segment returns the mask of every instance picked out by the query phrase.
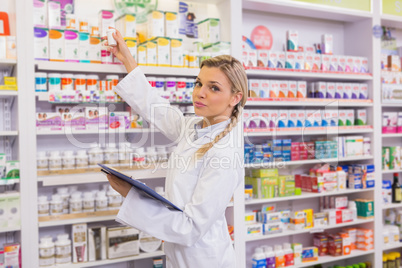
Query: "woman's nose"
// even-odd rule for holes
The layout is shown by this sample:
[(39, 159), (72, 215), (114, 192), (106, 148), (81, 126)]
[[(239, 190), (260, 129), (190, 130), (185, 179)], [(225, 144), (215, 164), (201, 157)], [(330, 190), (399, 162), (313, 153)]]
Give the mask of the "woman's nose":
[(205, 98), (206, 96), (207, 88), (206, 86), (202, 86), (197, 92), (197, 97), (200, 98)]

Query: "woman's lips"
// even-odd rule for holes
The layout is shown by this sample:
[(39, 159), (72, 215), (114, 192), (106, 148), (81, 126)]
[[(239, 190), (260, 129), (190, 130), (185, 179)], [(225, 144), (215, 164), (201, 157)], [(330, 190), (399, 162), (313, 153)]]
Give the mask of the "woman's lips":
[(194, 102), (194, 106), (198, 107), (198, 108), (203, 107), (207, 106), (203, 104), (204, 103), (198, 102)]

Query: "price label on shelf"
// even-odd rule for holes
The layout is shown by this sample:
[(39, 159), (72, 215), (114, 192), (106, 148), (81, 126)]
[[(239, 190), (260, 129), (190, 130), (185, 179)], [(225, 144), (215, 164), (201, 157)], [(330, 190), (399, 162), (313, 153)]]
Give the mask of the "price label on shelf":
[[(293, 0), (293, 1), (309, 3), (314, 4), (330, 6), (356, 10), (363, 11), (371, 11), (371, 5), (370, 0), (352, 0), (354, 1), (348, 0)], [(398, 1), (388, 1), (391, 2), (400, 2)], [(388, 2), (385, 0), (383, 0), (383, 4), (384, 3), (384, 1)]]
[(402, 16), (402, 1), (398, 0), (382, 0), (382, 8), (383, 14), (399, 16)]

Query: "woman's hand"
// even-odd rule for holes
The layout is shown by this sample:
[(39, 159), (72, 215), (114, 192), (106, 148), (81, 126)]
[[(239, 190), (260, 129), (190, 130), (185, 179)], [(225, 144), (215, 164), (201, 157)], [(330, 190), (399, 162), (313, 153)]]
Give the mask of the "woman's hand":
[(120, 179), (113, 175), (109, 175), (111, 174), (107, 175), (107, 179), (108, 179), (110, 184), (114, 190), (115, 190), (119, 193), (124, 197), (126, 197), (132, 186), (128, 183), (125, 181)]
[[(129, 73), (135, 68), (138, 66), (136, 62), (130, 52), (124, 40), (124, 39), (119, 31), (112, 27), (109, 27), (109, 29), (115, 29), (116, 31), (117, 32), (113, 33), (113, 37), (116, 41), (117, 45), (115, 46), (110, 46), (106, 49), (110, 52), (121, 61), (124, 65), (128, 73)], [(108, 46), (107, 40), (106, 43), (103, 45)], [(106, 41), (108, 37), (103, 37)]]

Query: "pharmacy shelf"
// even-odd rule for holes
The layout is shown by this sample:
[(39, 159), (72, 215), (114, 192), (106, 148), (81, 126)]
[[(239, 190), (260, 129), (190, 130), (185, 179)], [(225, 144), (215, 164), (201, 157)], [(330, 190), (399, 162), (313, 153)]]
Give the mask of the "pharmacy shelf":
[[(103, 173), (99, 172), (92, 172), (90, 173), (66, 174), (42, 176), (38, 176), (38, 181), (43, 183), (43, 186), (72, 185), (73, 184), (82, 184), (102, 182), (106, 182), (108, 181), (106, 177)], [(167, 171), (167, 165), (165, 161), (163, 167), (146, 169), (126, 170), (120, 168), (122, 172), (137, 179), (151, 179), (162, 178), (166, 177)]]
[(57, 130), (53, 131), (49, 130), (43, 130), (37, 131), (37, 135), (40, 136), (46, 135), (50, 136), (55, 135), (77, 135), (100, 134), (100, 133), (104, 134), (108, 134), (129, 133), (157, 133), (158, 131), (148, 128), (133, 128), (135, 129), (115, 130), (110, 129), (98, 130), (70, 130), (72, 129), (64, 130)]
[(382, 14), (381, 17), (381, 25), (383, 26), (399, 28), (402, 28), (402, 21), (400, 16), (396, 16), (392, 15)]
[(17, 64), (17, 60), (13, 59), (0, 59), (0, 67), (5, 66), (12, 66)]
[[(126, 74), (127, 72), (123, 65), (105, 64), (78, 63), (62, 62), (39, 61), (35, 61), (36, 66), (38, 71), (50, 71), (69, 72), (80, 73), (78, 72), (87, 73), (93, 73), (116, 74)], [(172, 76), (193, 77), (197, 76), (199, 72), (199, 68), (183, 68), (165, 67), (161, 67), (139, 66), (142, 71), (147, 75), (166, 76)]]
[(246, 73), (248, 77), (257, 78), (287, 78), (285, 79), (293, 78), (297, 78), (303, 80), (321, 80), (342, 81), (369, 81), (373, 79), (372, 75), (370, 74), (337, 73), (325, 72), (300, 71), (290, 70), (271, 70), (251, 69), (247, 69)]
[(252, 164), (245, 164), (244, 167), (247, 168), (281, 168), (286, 166), (301, 165), (314, 164), (321, 163), (342, 162), (353, 161), (368, 160), (372, 160), (374, 156), (354, 156), (352, 157), (341, 158), (319, 159), (303, 160), (299, 161), (275, 162), (266, 163)]
[(385, 174), (400, 173), (402, 173), (402, 170), (382, 170), (382, 173)]
[(13, 227), (0, 228), (0, 233), (13, 232), (20, 231), (21, 229), (21, 227), (19, 226), (11, 226)]
[(117, 214), (115, 215), (102, 216), (92, 217), (79, 218), (73, 219), (63, 220), (53, 221), (49, 221), (39, 222), (39, 227), (45, 227), (60, 226), (76, 224), (83, 223), (102, 222), (115, 220)]
[(402, 208), (402, 203), (390, 203), (392, 204), (383, 205), (382, 208), (383, 210), (395, 208)]
[(373, 100), (357, 100), (335, 99), (325, 99), (303, 98), (264, 98), (249, 98), (246, 103), (245, 107), (275, 107), (273, 106), (284, 107), (288, 106), (291, 107), (324, 107), (328, 108), (347, 107), (373, 107)]
[(12, 90), (0, 90), (0, 98), (9, 97), (13, 97), (18, 96), (18, 91)]
[(319, 256), (318, 261), (312, 262), (308, 262), (293, 266), (293, 268), (312, 267), (317, 264), (321, 264), (335, 262), (346, 259), (349, 259), (363, 256), (372, 254), (376, 251), (372, 250), (367, 251), (357, 250), (352, 250), (351, 254), (349, 255), (335, 256), (326, 256), (320, 257)]
[(352, 22), (361, 20), (367, 18), (372, 18), (372, 13), (365, 11), (361, 11), (350, 9), (334, 7), (316, 4), (308, 3), (298, 2), (287, 0), (272, 0), (268, 1), (264, 0), (243, 0), (243, 9), (248, 10), (269, 12), (270, 13), (275, 13), (293, 15), (298, 16), (302, 16), (310, 18), (319, 18), (327, 20), (332, 20), (344, 22)]
[(279, 197), (266, 199), (257, 199), (245, 201), (245, 205), (251, 205), (262, 204), (279, 202), (283, 201), (302, 200), (310, 198), (315, 198), (324, 196), (343, 195), (351, 194), (356, 193), (360, 193), (374, 191), (374, 188), (370, 188), (366, 189), (351, 189), (340, 191), (329, 192), (323, 193), (312, 193), (304, 192), (300, 195), (283, 197)]
[(293, 128), (283, 128), (261, 129), (244, 129), (244, 136), (249, 137), (277, 136), (297, 136), (308, 135), (343, 134), (368, 133), (374, 132), (372, 126), (351, 126), (349, 127), (315, 127)]
[(298, 230), (288, 230), (284, 232), (270, 235), (263, 235), (254, 237), (250, 237), (246, 238), (246, 242), (250, 242), (255, 241), (270, 239), (274, 238), (287, 236), (291, 237), (291, 236), (300, 234), (309, 233), (319, 233), (324, 232), (324, 230), (357, 225), (361, 224), (370, 223), (374, 222), (374, 219), (357, 219), (356, 221), (338, 224), (330, 226), (323, 226), (315, 228), (306, 229)]
[(114, 259), (110, 259), (106, 260), (89, 262), (81, 263), (73, 263), (62, 265), (46, 266), (49, 268), (74, 268), (95, 267), (99, 267), (103, 265), (108, 265), (125, 262), (139, 260), (163, 256), (166, 254), (162, 251), (155, 251), (157, 252), (147, 253), (140, 253), (139, 255), (133, 256)]
[(0, 131), (0, 136), (18, 136), (18, 131)]
[(383, 246), (383, 251), (391, 250), (393, 249), (402, 248), (402, 242), (398, 242), (400, 243), (395, 243), (384, 245)]
[(391, 133), (389, 134), (382, 134), (383, 139), (384, 138), (397, 137), (402, 137), (402, 133)]
[(382, 103), (382, 107), (402, 107), (402, 103)]

